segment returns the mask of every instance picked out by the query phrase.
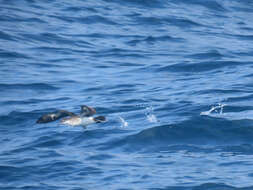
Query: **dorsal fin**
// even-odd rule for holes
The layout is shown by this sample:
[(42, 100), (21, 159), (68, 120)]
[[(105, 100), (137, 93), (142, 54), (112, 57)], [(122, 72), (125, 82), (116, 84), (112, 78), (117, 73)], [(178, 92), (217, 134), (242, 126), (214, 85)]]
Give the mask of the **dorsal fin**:
[(95, 114), (96, 112), (97, 111), (93, 108), (89, 107), (85, 105), (82, 105), (81, 108), (81, 114), (79, 115), (84, 116), (90, 116)]
[(54, 121), (64, 117), (70, 116), (74, 116), (75, 115), (74, 113), (63, 110), (60, 110), (50, 113), (44, 115), (39, 118), (36, 122), (37, 123), (46, 123)]

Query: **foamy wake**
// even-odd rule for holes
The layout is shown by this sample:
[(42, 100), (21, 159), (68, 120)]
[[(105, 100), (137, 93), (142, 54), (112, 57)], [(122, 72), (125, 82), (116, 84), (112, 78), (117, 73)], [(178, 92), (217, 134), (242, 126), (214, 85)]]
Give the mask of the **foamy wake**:
[(222, 104), (220, 103), (216, 106), (211, 107), (211, 109), (207, 111), (201, 112), (200, 115), (210, 115), (213, 111), (213, 113), (220, 114), (220, 115), (223, 114), (223, 109), (225, 105), (226, 107), (226, 104)]

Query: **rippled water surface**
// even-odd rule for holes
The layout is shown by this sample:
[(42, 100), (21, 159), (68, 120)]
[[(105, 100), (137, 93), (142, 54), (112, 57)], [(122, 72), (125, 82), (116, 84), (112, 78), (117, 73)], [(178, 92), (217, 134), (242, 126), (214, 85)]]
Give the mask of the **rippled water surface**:
[[(0, 0), (0, 146), (0, 189), (41, 189), (45, 190), (120, 189), (209, 190), (253, 190), (253, 81), (253, 3), (249, 0), (166, 0), (76, 0), (70, 1)], [(88, 126), (88, 128), (63, 126), (56, 122), (44, 124), (36, 124), (36, 120), (43, 114), (60, 109), (65, 109), (79, 114), (80, 105), (89, 105), (97, 109), (97, 114), (107, 116), (107, 122)]]

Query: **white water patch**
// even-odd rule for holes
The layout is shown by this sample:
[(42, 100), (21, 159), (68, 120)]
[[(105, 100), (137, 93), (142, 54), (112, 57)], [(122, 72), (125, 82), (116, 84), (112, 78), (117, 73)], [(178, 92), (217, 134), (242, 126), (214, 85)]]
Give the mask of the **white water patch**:
[(226, 107), (226, 104), (222, 104), (220, 103), (216, 106), (212, 106), (210, 110), (206, 111), (200, 113), (200, 115), (208, 115), (208, 116), (214, 112), (215, 114), (219, 114), (222, 115), (223, 113), (223, 109), (225, 105)]
[(145, 111), (147, 112), (145, 114), (147, 119), (150, 123), (155, 123), (159, 122), (159, 121), (156, 116), (155, 116), (153, 107), (151, 106), (147, 107), (146, 107)]
[(121, 127), (127, 127), (128, 126), (128, 122), (126, 120), (120, 116), (118, 117), (121, 123)]
[(211, 109), (207, 111), (201, 112), (200, 115), (205, 116), (215, 117), (218, 118), (222, 118), (230, 120), (241, 120), (246, 119), (253, 120), (253, 110), (249, 110), (237, 112), (230, 112), (224, 113), (224, 112), (223, 108), (227, 105), (225, 104), (221, 104), (221, 103), (216, 106), (211, 107)]
[[(113, 117), (112, 121), (117, 123), (120, 122), (120, 127), (123, 128), (127, 127), (129, 126), (129, 122), (124, 119), (129, 116), (136, 115), (136, 114), (140, 115), (140, 113), (144, 114), (145, 117), (143, 118), (138, 118), (146, 120), (151, 123), (155, 123), (160, 122), (154, 113), (154, 109), (152, 105), (148, 104), (136, 104), (135, 107), (143, 108), (145, 108), (141, 110), (139, 109), (132, 110), (128, 112), (120, 112), (109, 114)], [(116, 121), (115, 119), (116, 116)]]
[(152, 123), (157, 123), (158, 121), (157, 117), (155, 115), (151, 114), (152, 115), (147, 115), (147, 120)]

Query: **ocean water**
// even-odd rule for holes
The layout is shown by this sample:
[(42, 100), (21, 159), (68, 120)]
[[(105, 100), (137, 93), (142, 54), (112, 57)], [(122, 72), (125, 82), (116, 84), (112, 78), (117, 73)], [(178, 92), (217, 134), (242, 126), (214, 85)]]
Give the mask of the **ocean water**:
[[(99, 0), (48, 1), (21, 0), (0, 0), (0, 164), (0, 190), (76, 190), (107, 189), (192, 190), (253, 190), (253, 46), (253, 2), (249, 0)], [(97, 114), (106, 116), (107, 122), (88, 126), (88, 128), (63, 126), (58, 122), (43, 124), (36, 124), (36, 120), (43, 114), (60, 109), (65, 109), (79, 114), (80, 105), (88, 105), (97, 109)]]

